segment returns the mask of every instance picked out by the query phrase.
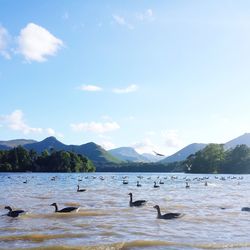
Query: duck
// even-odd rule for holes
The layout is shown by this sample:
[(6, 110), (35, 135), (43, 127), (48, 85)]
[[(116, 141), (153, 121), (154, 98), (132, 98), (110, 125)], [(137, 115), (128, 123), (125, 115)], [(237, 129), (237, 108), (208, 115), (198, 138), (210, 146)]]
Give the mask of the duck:
[(243, 207), (241, 210), (241, 211), (245, 211), (250, 212), (250, 207)]
[(56, 203), (53, 203), (49, 206), (54, 206), (55, 208), (55, 212), (58, 213), (66, 213), (74, 211), (76, 211), (80, 208), (76, 207), (66, 207), (60, 210), (58, 210), (58, 207)]
[(87, 190), (85, 189), (80, 189), (80, 187), (81, 186), (77, 185), (77, 192), (85, 192)]
[(154, 182), (154, 186), (152, 187), (157, 188), (161, 187), (155, 183), (157, 182)]
[(157, 205), (154, 206), (154, 207), (157, 211), (157, 218), (159, 219), (163, 219), (167, 220), (179, 218), (181, 215), (181, 213), (167, 213), (162, 215), (160, 209), (161, 208)]
[(130, 202), (129, 203), (130, 207), (136, 206), (137, 207), (144, 205), (147, 201), (146, 200), (142, 200), (132, 201), (132, 193), (127, 194), (130, 196)]
[(9, 211), (6, 215), (10, 217), (14, 217), (12, 218), (17, 217), (20, 215), (20, 214), (26, 212), (23, 210), (11, 210), (13, 209), (9, 206), (5, 206), (5, 209), (9, 210)]

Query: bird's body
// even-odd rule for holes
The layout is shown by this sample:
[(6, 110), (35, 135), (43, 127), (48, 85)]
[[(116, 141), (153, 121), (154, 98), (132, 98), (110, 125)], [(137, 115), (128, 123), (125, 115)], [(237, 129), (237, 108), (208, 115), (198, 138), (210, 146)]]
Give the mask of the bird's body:
[(154, 207), (157, 211), (157, 218), (160, 219), (166, 219), (166, 220), (178, 218), (181, 216), (181, 213), (167, 213), (162, 215), (160, 209), (161, 208), (157, 205), (154, 206)]
[(245, 211), (250, 212), (250, 207), (243, 207), (241, 210), (241, 211)]
[(12, 218), (17, 217), (20, 215), (20, 214), (26, 212), (23, 210), (11, 210), (13, 209), (9, 206), (5, 206), (5, 209), (9, 210), (9, 211), (6, 215), (10, 217), (14, 217)]
[(54, 206), (55, 208), (55, 212), (58, 213), (66, 213), (74, 211), (76, 211), (80, 208), (76, 207), (66, 207), (60, 210), (58, 210), (58, 207), (56, 203), (53, 203), (49, 206)]
[(85, 192), (87, 190), (85, 189), (80, 189), (80, 187), (81, 186), (77, 185), (77, 192)]
[(142, 200), (132, 201), (132, 193), (127, 194), (130, 196), (130, 200), (129, 205), (131, 207), (135, 206), (138, 207), (144, 205), (147, 201), (146, 200)]

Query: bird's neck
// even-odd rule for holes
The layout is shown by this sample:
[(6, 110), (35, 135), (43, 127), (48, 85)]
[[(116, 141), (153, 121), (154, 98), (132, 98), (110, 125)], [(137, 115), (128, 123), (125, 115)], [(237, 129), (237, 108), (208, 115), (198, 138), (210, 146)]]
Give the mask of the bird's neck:
[(130, 195), (130, 203), (132, 203), (132, 195)]
[(160, 208), (157, 208), (158, 219), (159, 218), (161, 217), (161, 213)]
[(55, 212), (58, 212), (58, 208), (57, 204), (53, 205), (55, 206)]
[(9, 210), (11, 213), (12, 209), (9, 207), (5, 209)]

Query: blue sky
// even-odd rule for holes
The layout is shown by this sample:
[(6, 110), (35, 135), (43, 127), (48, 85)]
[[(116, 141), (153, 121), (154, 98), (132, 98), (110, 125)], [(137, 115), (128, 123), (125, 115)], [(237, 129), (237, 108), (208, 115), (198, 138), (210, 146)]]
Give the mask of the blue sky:
[(193, 142), (208, 142), (222, 143), (250, 131), (250, 84), (250, 2), (237, 0), (178, 1), (137, 0), (125, 1), (82, 1), (50, 0), (36, 1), (0, 0), (0, 85), (1, 89), (0, 110), (0, 141), (18, 138), (29, 138), (40, 140), (52, 135), (67, 144), (82, 144), (93, 140), (107, 149), (123, 146), (133, 146), (140, 152), (151, 152), (155, 150), (168, 155)]

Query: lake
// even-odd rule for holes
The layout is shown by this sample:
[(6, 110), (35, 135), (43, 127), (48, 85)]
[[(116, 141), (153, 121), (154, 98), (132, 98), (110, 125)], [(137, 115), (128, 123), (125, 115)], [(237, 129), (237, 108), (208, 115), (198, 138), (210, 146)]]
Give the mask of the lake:
[[(129, 249), (133, 250), (140, 249), (156, 250), (167, 249), (250, 249), (250, 212), (242, 212), (241, 207), (250, 206), (250, 175), (205, 175), (165, 173), (0, 173), (0, 214), (4, 215), (8, 212), (3, 208), (8, 205), (16, 209), (22, 209), (28, 212), (16, 218), (5, 216), (0, 216), (0, 249), (100, 249)], [(160, 206), (162, 213), (173, 212), (184, 213), (183, 217), (172, 220), (163, 220), (157, 219), (157, 214), (153, 206), (157, 204)], [(67, 206), (80, 206), (78, 213), (60, 214), (54, 212), (54, 207), (49, 205), (55, 201), (60, 209)], [(129, 192), (133, 193), (133, 200), (146, 199), (146, 205), (141, 207), (129, 207)], [(158, 188), (153, 188), (154, 181), (160, 181), (165, 182)], [(78, 182), (81, 188), (86, 188), (87, 192), (76, 192)], [(191, 188), (185, 188), (186, 179)], [(123, 179), (128, 181), (127, 185), (123, 185)], [(141, 183), (141, 187), (136, 186), (137, 181)], [(208, 185), (204, 186), (207, 180)]]

